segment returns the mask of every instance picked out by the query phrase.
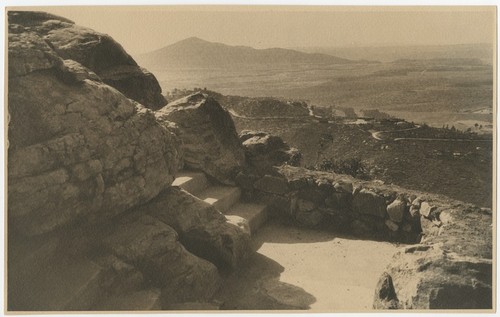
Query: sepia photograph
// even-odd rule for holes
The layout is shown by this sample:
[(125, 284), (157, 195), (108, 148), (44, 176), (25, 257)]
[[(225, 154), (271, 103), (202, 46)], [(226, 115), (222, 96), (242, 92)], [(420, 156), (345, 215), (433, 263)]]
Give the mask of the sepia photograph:
[(495, 313), (496, 309), (496, 177), (497, 7), (493, 5), (402, 6), (288, 5), (125, 5), (5, 6), (4, 105), (5, 201), (4, 314), (64, 313), (239, 312), (300, 313), (461, 312)]

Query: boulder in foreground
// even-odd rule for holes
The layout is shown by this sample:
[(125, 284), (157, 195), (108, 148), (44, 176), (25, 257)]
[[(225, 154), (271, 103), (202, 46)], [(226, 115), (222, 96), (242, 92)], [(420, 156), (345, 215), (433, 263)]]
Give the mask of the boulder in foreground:
[(175, 123), (179, 130), (179, 136), (183, 142), (184, 162), (186, 167), (203, 171), (210, 176), (224, 184), (233, 185), (235, 177), (245, 164), (245, 154), (230, 114), (225, 110), (212, 98), (201, 93), (197, 93), (173, 102), (156, 112), (157, 121), (170, 121)]
[(81, 64), (94, 72), (107, 84), (118, 90), (126, 96), (140, 103), (146, 107), (155, 110), (161, 108), (167, 103), (161, 92), (161, 88), (155, 76), (137, 64), (133, 58), (124, 50), (122, 46), (107, 34), (100, 33), (88, 28), (75, 25), (73, 21), (54, 15), (43, 12), (23, 11), (9, 11), (9, 18), (10, 33), (19, 33), (28, 31), (35, 34), (47, 42), (62, 59), (71, 59)]
[(12, 230), (18, 230), (24, 235), (34, 235), (48, 232), (78, 220), (105, 217), (110, 217), (151, 199), (171, 184), (179, 164), (179, 150), (175, 135), (167, 128), (158, 124), (152, 111), (129, 99), (116, 90), (100, 81), (92, 71), (74, 60), (65, 60), (35, 31), (23, 29), (9, 35), (9, 116), (9, 135), (8, 172), (9, 218)]

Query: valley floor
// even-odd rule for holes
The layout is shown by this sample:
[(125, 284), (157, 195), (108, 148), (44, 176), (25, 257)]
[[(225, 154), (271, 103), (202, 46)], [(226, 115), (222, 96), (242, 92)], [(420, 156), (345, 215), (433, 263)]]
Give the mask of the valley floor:
[(316, 311), (363, 311), (372, 309), (374, 292), (377, 281), (399, 246), (393, 243), (361, 240), (340, 236), (334, 233), (295, 227), (271, 221), (256, 234), (254, 241), (257, 252), (245, 267), (227, 278), (217, 299), (224, 303), (222, 309), (236, 310), (308, 309)]

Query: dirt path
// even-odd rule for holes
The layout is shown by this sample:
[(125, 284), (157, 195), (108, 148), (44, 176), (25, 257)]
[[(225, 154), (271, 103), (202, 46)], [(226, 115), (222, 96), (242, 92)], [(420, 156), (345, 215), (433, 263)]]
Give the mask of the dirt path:
[[(370, 130), (371, 135), (374, 139), (382, 141), (383, 140), (385, 140), (382, 136), (383, 133), (388, 133), (405, 131), (409, 131), (418, 129), (422, 126), (418, 125), (417, 125), (414, 127), (405, 129), (397, 130), (376, 131)], [(396, 140), (395, 138), (394, 140)]]
[(309, 309), (317, 311), (358, 311), (371, 309), (375, 286), (381, 273), (399, 247), (391, 243), (359, 240), (340, 237), (332, 233), (298, 228), (276, 223), (270, 223), (260, 230), (255, 238), (257, 253), (241, 271), (227, 278), (218, 299), (224, 302), (224, 309), (262, 310), (281, 309)]
[(491, 139), (454, 139), (436, 138), (394, 138), (394, 141), (408, 140), (411, 141), (437, 141), (456, 142), (493, 142), (493, 140)]
[[(434, 138), (417, 138), (419, 137), (412, 138), (408, 138), (404, 137), (402, 138), (394, 138), (391, 140), (396, 141), (408, 140), (411, 141), (435, 141), (458, 142), (492, 142), (492, 140), (474, 139), (456, 139)], [(388, 139), (381, 137), (385, 133), (389, 133), (405, 131), (409, 131), (417, 129), (421, 127), (420, 125), (416, 125), (415, 127), (406, 129), (398, 130), (376, 131), (370, 130), (369, 132), (373, 138), (380, 141), (386, 140)]]
[(250, 117), (238, 114), (234, 110), (230, 109), (228, 109), (228, 112), (234, 117), (242, 119), (253, 120), (268, 120), (287, 119), (294, 119), (303, 118), (307, 118), (310, 116), (268, 116), (254, 117)]

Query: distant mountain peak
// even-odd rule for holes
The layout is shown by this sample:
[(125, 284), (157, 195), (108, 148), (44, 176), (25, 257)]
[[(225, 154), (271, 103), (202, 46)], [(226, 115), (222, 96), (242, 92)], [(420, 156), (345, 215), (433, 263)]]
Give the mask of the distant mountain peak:
[(175, 43), (188, 42), (202, 42), (209, 43), (209, 41), (205, 40), (195, 36), (191, 36), (193, 37), (189, 37)]
[(161, 69), (165, 67), (173, 66), (178, 67), (182, 66), (191, 67), (234, 67), (247, 65), (260, 66), (283, 64), (293, 65), (302, 64), (339, 64), (352, 63), (353, 61), (326, 54), (312, 54), (289, 49), (279, 48), (257, 49), (247, 46), (234, 46), (221, 43), (207, 41), (196, 36), (192, 36), (154, 51), (137, 57), (140, 63), (150, 69)]
[(160, 49), (161, 50), (167, 48), (171, 46), (188, 45), (206, 44), (210, 44), (211, 42), (205, 40), (195, 36), (192, 36), (176, 42), (170, 45)]

